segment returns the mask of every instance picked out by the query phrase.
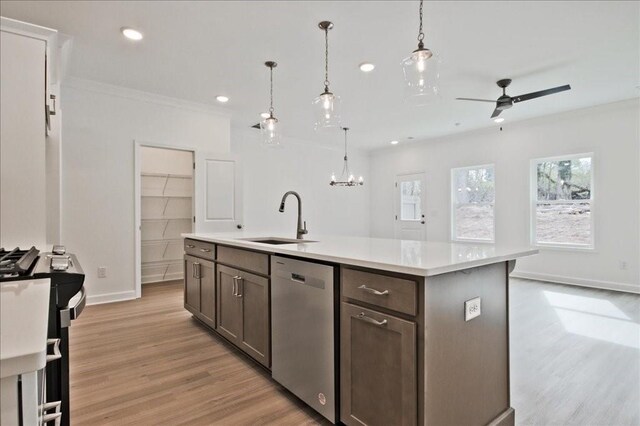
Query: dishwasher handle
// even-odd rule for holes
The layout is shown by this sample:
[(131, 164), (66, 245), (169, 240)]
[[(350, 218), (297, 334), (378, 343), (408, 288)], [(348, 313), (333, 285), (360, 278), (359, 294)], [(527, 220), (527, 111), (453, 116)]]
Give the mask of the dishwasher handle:
[(296, 283), (306, 284), (306, 280), (305, 276), (299, 274), (293, 273), (291, 273), (291, 281), (298, 282)]

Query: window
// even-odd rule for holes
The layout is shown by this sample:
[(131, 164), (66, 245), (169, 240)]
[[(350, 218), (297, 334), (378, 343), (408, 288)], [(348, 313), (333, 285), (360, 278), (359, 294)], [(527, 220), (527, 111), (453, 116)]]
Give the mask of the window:
[(542, 245), (560, 247), (593, 248), (593, 170), (592, 153), (570, 156), (533, 160), (531, 169), (532, 193), (532, 242), (537, 245)]
[(401, 215), (401, 220), (406, 221), (420, 221), (422, 218), (421, 193), (421, 180), (409, 180), (400, 182), (401, 202), (401, 207), (400, 211)]
[(493, 165), (485, 165), (452, 169), (452, 240), (494, 241), (494, 219), (495, 185), (494, 169)]

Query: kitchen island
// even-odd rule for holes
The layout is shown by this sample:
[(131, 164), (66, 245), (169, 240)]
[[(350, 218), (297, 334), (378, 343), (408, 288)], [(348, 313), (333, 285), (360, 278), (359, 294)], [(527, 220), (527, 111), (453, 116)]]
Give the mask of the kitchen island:
[[(215, 234), (185, 234), (185, 306), (194, 316), (266, 368), (272, 368), (271, 321), (272, 317), (271, 290), (278, 282), (272, 275), (272, 262), (277, 256), (332, 266), (335, 271), (335, 365), (336, 401), (328, 401), (324, 393), (318, 393), (319, 404), (335, 403), (337, 420), (349, 425), (514, 425), (515, 414), (510, 405), (509, 371), (508, 278), (517, 258), (538, 253), (531, 248), (481, 244), (446, 243), (351, 237), (317, 236), (304, 241), (283, 239), (264, 234), (238, 232)], [(306, 402), (319, 411), (322, 407), (315, 401)]]

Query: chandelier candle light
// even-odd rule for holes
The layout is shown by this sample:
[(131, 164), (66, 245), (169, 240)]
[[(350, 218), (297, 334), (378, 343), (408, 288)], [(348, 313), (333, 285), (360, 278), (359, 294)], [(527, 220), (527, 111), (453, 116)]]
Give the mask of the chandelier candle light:
[(324, 92), (314, 99), (312, 103), (316, 117), (315, 126), (316, 130), (323, 128), (340, 127), (340, 98), (331, 92), (329, 88), (328, 65), (329, 52), (328, 35), (329, 30), (333, 28), (333, 23), (328, 21), (322, 21), (317, 25), (321, 30), (325, 32), (325, 71)]
[(332, 186), (354, 186), (363, 185), (364, 181), (361, 175), (356, 182), (354, 175), (350, 171), (348, 163), (347, 146), (347, 133), (350, 128), (343, 127), (345, 138), (345, 149), (343, 169), (339, 182), (336, 178), (335, 174), (332, 174), (330, 184)]
[(263, 138), (263, 142), (266, 146), (273, 147), (280, 146), (281, 138), (281, 134), (277, 119), (274, 115), (273, 98), (273, 70), (277, 65), (277, 63), (273, 61), (267, 61), (264, 65), (270, 69), (270, 106), (268, 115), (260, 122), (260, 126)]
[(407, 93), (409, 98), (418, 97), (414, 100), (419, 104), (423, 103), (438, 95), (439, 89), (437, 83), (439, 76), (437, 68), (438, 64), (438, 60), (430, 49), (424, 47), (423, 16), (423, 0), (420, 0), (419, 13), (419, 17), (418, 48), (412, 52), (410, 56), (403, 60), (402, 64)]

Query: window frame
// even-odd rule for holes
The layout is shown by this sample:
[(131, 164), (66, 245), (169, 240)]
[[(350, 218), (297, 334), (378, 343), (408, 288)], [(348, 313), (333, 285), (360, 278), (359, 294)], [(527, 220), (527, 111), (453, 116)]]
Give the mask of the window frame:
[[(595, 184), (595, 157), (593, 152), (587, 152), (587, 153), (571, 154), (548, 157), (536, 158), (530, 160), (530, 241), (531, 245), (538, 248), (547, 249), (578, 251), (595, 251)], [(538, 202), (537, 195), (537, 167), (539, 163), (546, 162), (554, 162), (566, 160), (576, 160), (587, 157), (591, 159), (590, 198), (590, 241), (588, 244), (570, 243), (560, 243), (554, 242), (550, 243), (537, 241), (537, 206)], [(572, 203), (579, 204), (582, 200), (550, 200), (545, 203), (554, 204)]]
[[(490, 244), (494, 244), (496, 240), (496, 169), (494, 163), (452, 168), (450, 172), (450, 234), (452, 242), (469, 242)], [(456, 234), (456, 200), (455, 175), (456, 171), (467, 170), (480, 169), (483, 168), (493, 168), (494, 184), (493, 220), (493, 238), (489, 239), (475, 238), (470, 238), (458, 237)], [(481, 204), (492, 204), (490, 203), (478, 203)]]

